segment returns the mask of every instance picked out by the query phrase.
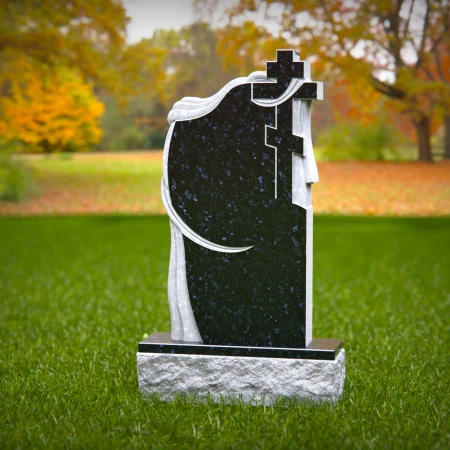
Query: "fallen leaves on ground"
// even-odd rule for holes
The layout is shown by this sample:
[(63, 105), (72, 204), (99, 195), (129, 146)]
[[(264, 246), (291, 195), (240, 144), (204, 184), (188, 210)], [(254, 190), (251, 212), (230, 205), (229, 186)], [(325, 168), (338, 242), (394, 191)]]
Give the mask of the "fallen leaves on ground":
[(388, 162), (334, 162), (318, 163), (320, 182), (313, 187), (314, 205), (315, 212), (324, 213), (369, 215), (426, 216), (437, 216), (450, 215), (450, 162), (445, 161), (438, 163), (404, 162), (400, 163)]

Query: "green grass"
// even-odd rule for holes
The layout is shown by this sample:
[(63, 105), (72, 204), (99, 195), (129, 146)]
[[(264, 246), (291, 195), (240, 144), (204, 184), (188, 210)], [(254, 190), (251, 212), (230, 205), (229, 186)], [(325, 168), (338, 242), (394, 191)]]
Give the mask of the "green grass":
[(141, 160), (113, 159), (102, 159), (102, 154), (92, 154), (92, 158), (82, 154), (79, 158), (65, 159), (55, 156), (44, 158), (29, 159), (31, 166), (41, 173), (51, 178), (53, 185), (58, 188), (79, 187), (85, 190), (102, 188), (102, 195), (108, 195), (110, 190), (112, 195), (117, 194), (117, 189), (126, 185), (126, 194), (130, 197), (155, 191), (159, 193), (161, 178), (161, 160)]
[(115, 180), (119, 177), (126, 175), (140, 176), (143, 175), (147, 176), (155, 174), (160, 178), (161, 174), (161, 161), (157, 159), (156, 160), (136, 159), (127, 159), (126, 156), (120, 159), (120, 155), (113, 159), (102, 158), (103, 154), (99, 153), (94, 153), (90, 154), (80, 154), (73, 158), (63, 158), (55, 156), (48, 157), (22, 158), (27, 160), (32, 166), (63, 177), (78, 176), (82, 174), (93, 177), (98, 175), (101, 178), (105, 178), (106, 181)]
[(189, 404), (182, 399), (166, 405), (155, 398), (145, 399), (138, 395), (135, 356), (138, 341), (144, 333), (169, 330), (169, 314), (165, 296), (169, 249), (169, 229), (166, 217), (107, 217), (13, 218), (0, 220), (0, 448), (79, 448), (96, 449), (127, 448), (302, 448), (314, 449), (357, 448), (450, 448), (449, 318), (450, 314), (450, 218), (420, 219), (317, 217), (315, 231), (314, 336), (343, 338), (347, 354), (347, 377), (344, 395), (337, 405), (314, 405), (292, 402), (286, 407), (265, 408), (240, 405)]
[(47, 213), (66, 211), (70, 210), (77, 213), (97, 211), (106, 212), (148, 212), (159, 213), (163, 210), (160, 195), (160, 187), (162, 171), (162, 163), (157, 152), (152, 160), (152, 153), (148, 152), (140, 158), (139, 154), (125, 155), (84, 154), (76, 155), (70, 158), (53, 155), (49, 157), (34, 156), (24, 158), (38, 175), (42, 193), (41, 198), (36, 196), (35, 200), (42, 203), (41, 210)]

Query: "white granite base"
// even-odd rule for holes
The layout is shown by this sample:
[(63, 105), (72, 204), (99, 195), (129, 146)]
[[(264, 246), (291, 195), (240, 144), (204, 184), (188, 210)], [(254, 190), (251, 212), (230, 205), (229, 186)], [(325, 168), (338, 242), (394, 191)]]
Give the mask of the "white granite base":
[(163, 400), (170, 401), (178, 394), (192, 395), (200, 399), (209, 397), (215, 402), (231, 402), (239, 400), (245, 403), (257, 405), (271, 405), (278, 399), (297, 398), (320, 402), (327, 401), (336, 402), (343, 392), (345, 377), (345, 350), (341, 349), (336, 359), (332, 361), (296, 359), (240, 357), (228, 356), (213, 356), (178, 354), (137, 353), (137, 365), (139, 389), (142, 393), (159, 393)]

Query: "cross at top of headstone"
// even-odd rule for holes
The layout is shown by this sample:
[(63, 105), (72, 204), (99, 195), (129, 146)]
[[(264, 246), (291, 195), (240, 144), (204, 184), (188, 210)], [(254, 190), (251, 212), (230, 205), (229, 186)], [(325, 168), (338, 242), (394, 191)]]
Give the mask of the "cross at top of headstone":
[(299, 61), (294, 61), (294, 52), (290, 50), (277, 50), (277, 61), (267, 61), (267, 78), (276, 78), (278, 83), (283, 85), (286, 90), (293, 78), (304, 78), (304, 63)]

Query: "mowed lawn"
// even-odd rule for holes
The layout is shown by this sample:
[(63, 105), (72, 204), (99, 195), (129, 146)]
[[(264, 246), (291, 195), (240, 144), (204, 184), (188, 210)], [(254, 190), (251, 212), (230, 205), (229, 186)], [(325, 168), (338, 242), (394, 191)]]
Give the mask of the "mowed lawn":
[[(133, 214), (158, 214), (164, 211), (160, 195), (160, 187), (162, 168), (161, 151), (133, 153), (97, 153), (89, 154), (63, 155), (25, 157), (35, 170), (39, 179), (39, 191), (25, 202), (16, 204), (0, 201), (0, 215), (84, 214), (112, 213)], [(450, 216), (450, 161), (435, 164), (412, 162), (318, 162), (320, 181), (313, 189), (315, 211), (319, 213), (369, 215), (412, 216)]]
[(292, 402), (282, 407), (259, 407), (189, 403), (182, 399), (166, 404), (155, 398), (143, 398), (138, 394), (135, 356), (138, 341), (145, 333), (170, 330), (166, 290), (169, 250), (169, 225), (166, 216), (57, 217), (1, 218), (0, 225), (0, 448), (75, 448), (98, 449), (127, 448), (285, 448), (334, 449), (338, 448), (421, 449), (450, 448), (450, 347), (449, 336), (450, 298), (450, 218), (315, 217), (314, 278), (314, 336), (343, 338), (347, 355), (347, 377), (343, 398), (335, 405), (315, 405)]

